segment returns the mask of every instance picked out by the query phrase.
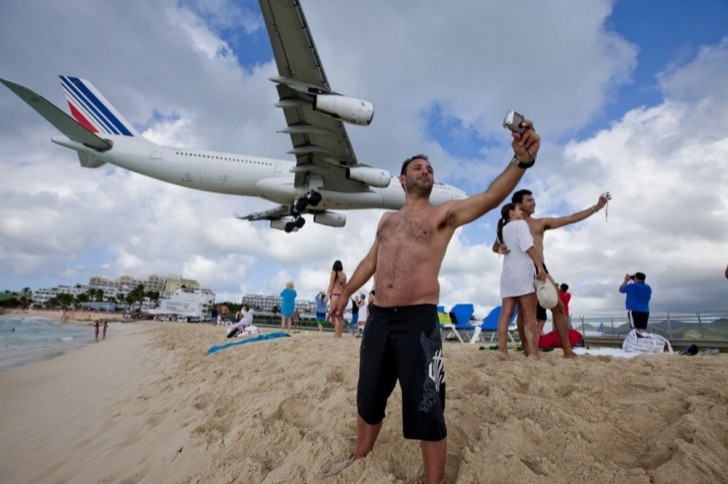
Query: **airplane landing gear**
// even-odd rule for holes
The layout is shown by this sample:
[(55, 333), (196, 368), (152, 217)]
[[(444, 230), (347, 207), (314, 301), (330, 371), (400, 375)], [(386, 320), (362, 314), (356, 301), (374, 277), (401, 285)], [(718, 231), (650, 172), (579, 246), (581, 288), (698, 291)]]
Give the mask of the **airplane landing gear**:
[(305, 223), (305, 219), (301, 215), (308, 205), (317, 206), (322, 199), (322, 195), (314, 190), (311, 190), (291, 204), (289, 212), (295, 219), (286, 223), (284, 227), (285, 232), (289, 233), (298, 228), (302, 228)]
[(313, 206), (317, 206), (322, 199), (321, 193), (311, 190), (299, 198), (291, 205), (290, 210), (290, 214), (295, 217), (299, 216), (305, 209), (309, 205)]
[(299, 216), (292, 221), (286, 223), (284, 227), (285, 232), (288, 233), (292, 232), (294, 229), (299, 228), (299, 229), (303, 227), (305, 223), (306, 222), (304, 218), (300, 216)]

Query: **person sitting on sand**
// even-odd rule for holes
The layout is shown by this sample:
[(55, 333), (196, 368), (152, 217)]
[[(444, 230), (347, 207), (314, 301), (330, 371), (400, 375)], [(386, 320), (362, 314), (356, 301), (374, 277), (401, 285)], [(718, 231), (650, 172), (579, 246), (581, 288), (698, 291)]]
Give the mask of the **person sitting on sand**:
[(241, 318), (239, 322), (231, 327), (227, 334), (227, 338), (246, 336), (254, 334), (259, 334), (259, 329), (253, 325), (254, 310), (249, 307), (246, 303), (241, 310)]

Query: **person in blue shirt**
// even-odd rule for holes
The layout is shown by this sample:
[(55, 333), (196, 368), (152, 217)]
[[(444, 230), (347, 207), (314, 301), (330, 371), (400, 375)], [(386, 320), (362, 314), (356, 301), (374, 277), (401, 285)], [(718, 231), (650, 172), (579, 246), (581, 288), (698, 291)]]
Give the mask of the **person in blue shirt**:
[(649, 303), (651, 298), (652, 290), (650, 286), (645, 283), (646, 275), (641, 272), (637, 272), (633, 275), (626, 274), (623, 282), (618, 289), (620, 293), (626, 294), (626, 306), (631, 327), (635, 329), (639, 332), (646, 332), (649, 315)]
[(290, 331), (291, 327), (292, 317), (295, 310), (295, 301), (297, 293), (294, 289), (294, 284), (291, 280), (286, 283), (286, 287), (280, 294), (281, 298), (282, 298), (280, 310), (281, 316), (281, 329)]

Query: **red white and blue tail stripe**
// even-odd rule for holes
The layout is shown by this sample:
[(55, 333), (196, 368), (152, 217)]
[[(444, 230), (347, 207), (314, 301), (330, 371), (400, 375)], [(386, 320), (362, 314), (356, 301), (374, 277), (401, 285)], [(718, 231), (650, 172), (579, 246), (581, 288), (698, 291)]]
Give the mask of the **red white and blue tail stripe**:
[(67, 76), (59, 76), (71, 114), (76, 121), (93, 133), (129, 136), (140, 136), (134, 128), (105, 98), (89, 81), (75, 77)]

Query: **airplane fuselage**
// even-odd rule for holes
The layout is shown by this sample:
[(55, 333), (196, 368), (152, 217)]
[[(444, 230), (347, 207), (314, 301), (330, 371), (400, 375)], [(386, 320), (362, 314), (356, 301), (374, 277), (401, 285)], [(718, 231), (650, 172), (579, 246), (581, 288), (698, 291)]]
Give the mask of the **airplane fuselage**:
[[(156, 179), (188, 188), (224, 194), (259, 197), (284, 205), (288, 204), (296, 197), (304, 195), (308, 190), (317, 190), (323, 197), (316, 209), (399, 209), (405, 204), (404, 192), (397, 177), (393, 177), (387, 188), (368, 187), (359, 192), (344, 192), (325, 189), (321, 177), (312, 176), (308, 187), (294, 188), (294, 175), (295, 163), (291, 161), (203, 150), (158, 145), (142, 137), (115, 136), (107, 135), (113, 144), (111, 149), (101, 152), (60, 136), (53, 138), (53, 142), (78, 151), (83, 167), (97, 167), (107, 163)], [(451, 186), (438, 183), (432, 188), (431, 203), (438, 204), (465, 196), (464, 192)]]

